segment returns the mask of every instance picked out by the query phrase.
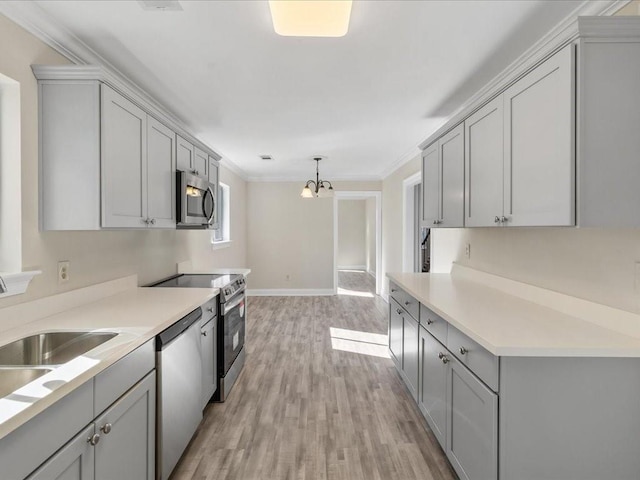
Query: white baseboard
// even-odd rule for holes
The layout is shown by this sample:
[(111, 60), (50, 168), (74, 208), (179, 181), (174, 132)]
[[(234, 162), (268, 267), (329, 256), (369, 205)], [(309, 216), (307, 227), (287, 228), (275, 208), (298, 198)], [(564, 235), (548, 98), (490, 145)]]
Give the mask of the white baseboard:
[(375, 279), (376, 277), (376, 272), (372, 270), (368, 270), (367, 273)]
[(334, 289), (246, 289), (246, 295), (250, 297), (253, 296), (330, 296), (335, 294)]
[(367, 270), (366, 265), (349, 265), (345, 266), (337, 266), (337, 269), (340, 270), (360, 270), (365, 271)]

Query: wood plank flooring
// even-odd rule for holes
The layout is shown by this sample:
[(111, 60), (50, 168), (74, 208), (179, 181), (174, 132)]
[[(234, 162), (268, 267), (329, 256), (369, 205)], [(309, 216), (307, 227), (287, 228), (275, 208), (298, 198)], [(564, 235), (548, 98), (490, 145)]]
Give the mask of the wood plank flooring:
[(195, 479), (272, 480), (387, 480), (396, 479), (447, 480), (456, 478), (443, 453), (403, 384), (390, 359), (379, 356), (386, 352), (387, 318), (388, 305), (372, 293), (376, 282), (366, 273), (340, 272), (339, 279), (342, 295), (327, 297), (253, 297), (248, 300), (248, 313), (245, 367), (227, 401), (207, 406), (204, 420), (173, 475), (172, 480)]

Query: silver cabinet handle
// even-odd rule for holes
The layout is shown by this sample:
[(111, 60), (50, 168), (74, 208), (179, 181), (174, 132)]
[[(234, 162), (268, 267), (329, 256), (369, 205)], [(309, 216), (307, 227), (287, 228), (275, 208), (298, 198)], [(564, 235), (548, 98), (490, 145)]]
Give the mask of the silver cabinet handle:
[(400, 309), (396, 309), (396, 313), (400, 315), (401, 313), (402, 315), (402, 311)]
[(435, 322), (431, 319), (428, 319), (426, 323), (428, 324), (426, 325), (431, 325)]
[(443, 354), (445, 353), (439, 352), (438, 354), (438, 358), (441, 359), (443, 359), (445, 355)]
[(397, 289), (392, 288), (391, 291), (391, 293), (393, 293), (397, 292)]
[(207, 311), (211, 313), (212, 313), (216, 310), (215, 309), (214, 307), (211, 307), (207, 308)]
[(207, 336), (207, 332), (206, 331), (202, 331), (201, 334), (201, 335), (206, 337)]
[(108, 423), (107, 423), (101, 427), (100, 430), (101, 431), (106, 435), (107, 435), (111, 432), (112, 428), (112, 424)]
[(155, 225), (156, 221), (154, 218), (151, 218), (149, 221), (149, 222), (151, 225)]
[(149, 219), (147, 218), (143, 219), (142, 218), (142, 222), (148, 225), (149, 223)]
[(433, 223), (434, 225), (438, 225), (442, 223), (442, 221), (440, 220), (434, 220)]
[(494, 223), (500, 223), (500, 221), (501, 221), (499, 216), (495, 216)]
[(447, 365), (445, 364), (449, 363), (450, 360), (445, 356), (443, 356), (442, 360), (443, 364)]
[(468, 353), (468, 351), (465, 347), (460, 347), (459, 351), (461, 355), (466, 355), (464, 354)]
[(88, 436), (87, 442), (91, 444), (92, 446), (96, 446), (99, 442), (100, 440), (100, 436), (99, 434), (95, 434), (89, 437)]
[(502, 216), (500, 220), (501, 223), (505, 223), (509, 221), (509, 218), (505, 216)]
[(406, 306), (410, 305), (412, 303), (409, 301), (405, 301), (404, 304)]

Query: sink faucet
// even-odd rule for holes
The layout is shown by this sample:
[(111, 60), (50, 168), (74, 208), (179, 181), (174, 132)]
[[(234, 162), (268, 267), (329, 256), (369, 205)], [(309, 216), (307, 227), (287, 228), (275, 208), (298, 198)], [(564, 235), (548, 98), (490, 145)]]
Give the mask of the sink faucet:
[(7, 288), (5, 283), (1, 276), (0, 279), (0, 294), (2, 294), (7, 292)]

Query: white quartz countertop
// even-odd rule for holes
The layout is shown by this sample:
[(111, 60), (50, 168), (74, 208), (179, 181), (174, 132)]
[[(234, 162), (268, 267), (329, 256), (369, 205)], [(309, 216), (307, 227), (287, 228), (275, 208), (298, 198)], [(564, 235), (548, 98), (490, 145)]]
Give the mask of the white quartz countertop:
[[(0, 346), (26, 336), (48, 331), (103, 331), (116, 332), (120, 334), (91, 351), (39, 378), (5, 398), (0, 399), (0, 439), (84, 383), (207, 301), (219, 294), (219, 289), (213, 288), (202, 289), (192, 288), (131, 288), (121, 292), (35, 320), (6, 329), (0, 324)], [(56, 385), (55, 389), (49, 389), (46, 385)]]
[[(546, 296), (537, 292), (538, 301), (528, 300), (525, 295), (518, 295), (472, 280), (467, 277), (448, 274), (389, 273), (387, 277), (428, 308), (497, 356), (622, 357), (640, 357), (640, 336), (634, 335), (634, 331), (640, 328), (640, 316), (610, 309), (612, 328), (607, 327), (606, 317), (594, 320), (585, 318), (589, 309), (586, 301), (575, 299), (575, 315), (566, 298), (556, 302), (563, 311), (556, 309), (554, 302), (539, 301)], [(616, 315), (626, 321), (626, 331), (615, 330)], [(557, 300), (558, 294), (549, 291), (548, 298)], [(609, 309), (595, 304), (591, 310)]]

